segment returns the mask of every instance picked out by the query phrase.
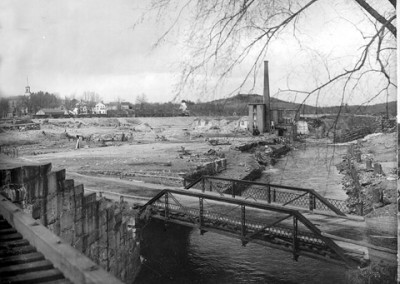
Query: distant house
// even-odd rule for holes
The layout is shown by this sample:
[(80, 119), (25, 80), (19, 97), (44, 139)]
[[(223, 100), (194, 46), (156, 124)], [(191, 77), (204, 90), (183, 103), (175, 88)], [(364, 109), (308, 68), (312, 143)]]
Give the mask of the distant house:
[(119, 103), (117, 102), (111, 102), (107, 104), (107, 110), (118, 110), (119, 108)]
[(93, 113), (96, 114), (107, 114), (107, 108), (105, 104), (101, 103), (97, 103), (93, 109)]
[(22, 116), (28, 114), (29, 110), (28, 109), (28, 103), (30, 94), (30, 87), (28, 86), (26, 87), (25, 88), (25, 94), (8, 98), (8, 111), (6, 115), (8, 117)]
[(237, 121), (237, 123), (236, 127), (242, 129), (246, 130), (247, 128), (248, 130), (248, 117), (246, 116), (242, 117)]
[(128, 102), (121, 102), (121, 110), (128, 110), (133, 108), (131, 104)]
[(55, 118), (57, 117), (61, 117), (65, 115), (68, 115), (68, 112), (64, 110), (56, 109), (40, 109), (36, 114), (37, 117), (51, 117)]
[(84, 102), (78, 102), (75, 107), (77, 110), (77, 114), (83, 115), (87, 115), (88, 113), (88, 108), (86, 103)]

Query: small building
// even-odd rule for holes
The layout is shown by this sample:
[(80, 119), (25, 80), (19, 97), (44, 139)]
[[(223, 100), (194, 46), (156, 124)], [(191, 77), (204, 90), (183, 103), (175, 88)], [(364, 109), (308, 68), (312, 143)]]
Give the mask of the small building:
[(105, 114), (106, 116), (107, 112), (107, 108), (106, 105), (100, 102), (101, 103), (97, 103), (93, 109), (93, 113), (96, 114)]
[(76, 109), (78, 110), (78, 114), (81, 115), (87, 115), (88, 113), (88, 108), (86, 103), (84, 102), (78, 102), (76, 105)]
[(246, 116), (242, 117), (237, 121), (236, 127), (240, 129), (247, 130), (248, 128), (248, 117)]
[(117, 102), (111, 102), (106, 105), (108, 111), (109, 110), (118, 110), (119, 108), (119, 103)]
[(121, 102), (121, 110), (126, 110), (133, 109), (133, 108), (129, 102)]
[(40, 109), (36, 114), (37, 117), (54, 117), (52, 118), (63, 117), (64, 115), (68, 115), (68, 112), (64, 110), (56, 109)]
[(31, 95), (29, 86), (25, 86), (25, 94), (12, 97), (8, 98), (8, 112), (6, 113), (6, 117), (13, 117), (26, 115), (29, 113), (28, 104), (30, 95)]
[(296, 124), (297, 124), (297, 134), (299, 134), (308, 135), (309, 133), (308, 125), (307, 121), (303, 120), (298, 120)]
[(248, 127), (249, 131), (253, 133), (253, 132), (256, 128), (260, 133), (266, 132), (266, 129), (270, 129), (266, 127), (266, 116), (270, 114), (267, 114), (266, 105), (263, 103), (251, 103), (253, 104), (248, 104), (249, 109), (248, 122)]

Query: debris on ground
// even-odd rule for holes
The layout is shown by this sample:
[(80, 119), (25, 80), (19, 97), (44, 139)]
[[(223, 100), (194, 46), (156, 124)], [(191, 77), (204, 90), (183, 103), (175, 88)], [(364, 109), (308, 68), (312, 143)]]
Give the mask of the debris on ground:
[(227, 140), (217, 139), (209, 139), (207, 140), (209, 144), (213, 146), (224, 145), (231, 145), (231, 142)]

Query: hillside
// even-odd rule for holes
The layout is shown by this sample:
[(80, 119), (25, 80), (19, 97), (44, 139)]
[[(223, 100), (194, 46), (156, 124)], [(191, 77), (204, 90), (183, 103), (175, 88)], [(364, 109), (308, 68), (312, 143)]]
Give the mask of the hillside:
[[(195, 104), (190, 102), (189, 107), (192, 115), (202, 116), (204, 115), (208, 116), (219, 115), (246, 115), (248, 112), (248, 104), (253, 103), (262, 103), (264, 98), (260, 95), (254, 94), (238, 94), (238, 95), (225, 99), (220, 99), (209, 102)], [(387, 108), (391, 116), (396, 116), (397, 104), (396, 100), (387, 104), (385, 103), (361, 106), (360, 105), (344, 106), (341, 111), (342, 113), (380, 115), (386, 114)], [(296, 103), (292, 103), (275, 98), (271, 98), (271, 108), (286, 109), (299, 109), (302, 114), (314, 114), (318, 113), (331, 114), (338, 113), (340, 109), (340, 106), (326, 107), (317, 107), (309, 105), (303, 105)]]

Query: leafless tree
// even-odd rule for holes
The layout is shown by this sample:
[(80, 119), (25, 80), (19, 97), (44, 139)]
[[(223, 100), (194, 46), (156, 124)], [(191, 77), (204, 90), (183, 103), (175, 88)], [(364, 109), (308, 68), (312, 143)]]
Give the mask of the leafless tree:
[(141, 93), (143, 94), (137, 96), (135, 102), (136, 105), (140, 105), (140, 108), (143, 109), (145, 103), (146, 104), (148, 101), (147, 97), (145, 93)]
[[(227, 95), (235, 94), (241, 91), (245, 85), (254, 88), (256, 81), (256, 76), (264, 61), (269, 47), (277, 38), (290, 35), (302, 44), (297, 35), (302, 34), (303, 23), (307, 20), (307, 13), (317, 5), (342, 5), (347, 9), (357, 11), (369, 24), (368, 30), (362, 29), (355, 22), (354, 27), (360, 32), (364, 40), (364, 44), (356, 49), (357, 59), (340, 68), (333, 68), (326, 59), (321, 61), (326, 70), (325, 74), (306, 89), (299, 89), (288, 86), (277, 93), (282, 94), (302, 95), (305, 101), (312, 95), (319, 97), (319, 93), (339, 83), (343, 102), (345, 94), (351, 97), (362, 80), (369, 81), (372, 75), (378, 81), (386, 80), (382, 89), (371, 95), (365, 103), (383, 94), (388, 95), (390, 91), (397, 88), (395, 74), (396, 32), (396, 0), (353, 0), (349, 1), (341, 0), (329, 1), (325, 0), (284, 0), (280, 1), (268, 0), (212, 0), (208, 1), (194, 0), (181, 1), (175, 0), (152, 0), (147, 13), (155, 13), (159, 20), (163, 20), (164, 15), (173, 16), (172, 24), (166, 26), (164, 32), (155, 44), (155, 48), (161, 44), (177, 29), (186, 35), (185, 45), (190, 51), (189, 57), (183, 59), (180, 65), (181, 74), (176, 90), (176, 100), (188, 88), (195, 87), (202, 92), (207, 91), (207, 87), (198, 87), (213, 84), (213, 89), (218, 90), (236, 68), (241, 68), (243, 62), (250, 61), (251, 65), (247, 69), (242, 81), (232, 90)], [(341, 20), (353, 23), (350, 19), (343, 16)]]

